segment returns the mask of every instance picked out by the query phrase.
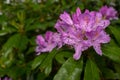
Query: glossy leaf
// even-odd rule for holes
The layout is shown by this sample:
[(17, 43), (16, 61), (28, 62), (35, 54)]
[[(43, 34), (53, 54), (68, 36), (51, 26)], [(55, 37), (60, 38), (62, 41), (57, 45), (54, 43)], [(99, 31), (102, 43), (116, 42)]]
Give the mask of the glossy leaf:
[(108, 46), (110, 45), (106, 46), (108, 45), (102, 47), (103, 55), (116, 62), (120, 63), (120, 48), (116, 46), (117, 47), (112, 46)]
[(45, 80), (46, 76), (45, 74), (41, 72), (41, 74), (40, 72), (37, 76), (37, 80)]
[(104, 78), (108, 80), (111, 79), (120, 79), (120, 78), (119, 74), (110, 69), (106, 68), (105, 70), (104, 68), (103, 74)]
[(7, 34), (8, 32), (4, 30), (0, 30), (0, 36), (3, 36)]
[(57, 74), (55, 76), (53, 80), (80, 80), (81, 73), (83, 68), (83, 62), (82, 57), (80, 60), (76, 61), (71, 57), (62, 65), (62, 66), (59, 70)]
[(2, 51), (2, 56), (3, 54), (6, 59), (10, 53), (12, 53), (13, 48), (16, 48), (17, 47), (19, 43), (20, 36), (21, 35), (17, 34), (15, 35), (14, 35), (7, 40), (7, 41), (2, 48), (1, 53)]
[(95, 63), (90, 59), (88, 59), (86, 64), (84, 76), (84, 80), (100, 80), (99, 70)]
[(42, 54), (38, 56), (37, 56), (34, 60), (32, 64), (32, 69), (34, 69), (38, 67), (45, 59), (47, 56), (47, 54)]
[[(72, 50), (74, 46), (66, 46), (62, 47), (57, 53), (57, 50), (47, 53), (43, 53), (40, 55), (36, 55), (35, 48), (37, 45), (35, 41), (37, 35), (42, 34), (43, 36), (45, 32), (49, 30), (50, 31), (56, 32), (56, 30), (54, 27), (59, 17), (64, 11), (73, 14), (78, 6), (81, 10), (83, 14), (84, 10), (89, 9), (90, 11), (95, 10), (99, 11), (100, 7), (105, 6), (103, 5), (112, 6), (117, 10), (119, 18), (120, 5), (120, 1), (118, 0), (0, 0), (0, 80), (2, 76), (2, 79), (7, 76), (12, 78), (12, 80), (53, 80), (53, 76), (55, 80), (83, 80), (84, 78), (84, 71), (86, 68), (85, 66), (89, 64), (87, 63), (86, 65), (86, 61), (89, 56), (91, 58), (95, 60), (90, 64), (94, 65), (93, 64), (98, 66), (101, 72), (100, 71), (101, 79), (104, 80), (109, 79), (111, 80), (116, 79), (120, 79), (119, 77), (120, 73), (119, 66), (120, 62), (119, 58), (120, 49), (119, 51), (120, 45), (120, 36), (119, 38), (120, 29), (119, 24), (120, 26), (120, 19), (116, 20), (112, 20), (110, 21), (111, 25), (107, 27), (105, 31), (107, 31), (111, 38), (111, 42), (107, 44), (103, 44), (102, 48), (103, 56), (100, 56), (94, 52), (92, 48), (83, 52), (82, 58), (80, 60), (76, 61), (72, 58), (74, 51)], [(92, 79), (91, 76), (89, 80)], [(92, 74), (88, 72), (90, 75)]]
[(26, 36), (20, 34), (16, 34), (14, 35), (7, 40), (7, 41), (2, 48), (1, 53), (2, 57), (1, 58), (0, 64), (4, 67), (7, 65), (8, 66), (10, 66), (15, 58), (13, 57), (15, 56), (14, 52), (20, 52), (26, 49), (26, 46), (28, 42), (28, 40)]
[(109, 27), (112, 32), (112, 33), (119, 44), (120, 46), (120, 37), (118, 37), (120, 34), (120, 27), (112, 26)]
[(119, 64), (115, 63), (114, 64), (115, 69), (118, 74), (119, 80), (120, 78), (120, 64), (118, 63)]
[(62, 51), (58, 53), (57, 53), (55, 57), (55, 58), (59, 63), (63, 64), (65, 62), (65, 58), (73, 57), (72, 56), (73, 54), (69, 51)]
[(41, 62), (40, 69), (42, 72), (43, 70), (45, 74), (48, 75), (49, 75), (50, 71), (51, 73), (52, 67), (52, 61), (57, 52), (55, 51), (57, 50), (53, 50), (50, 54), (49, 52), (42, 63)]
[(14, 35), (8, 39), (6, 43), (4, 45), (2, 49), (2, 51), (6, 51), (10, 49), (17, 48), (21, 50), (24, 50), (25, 49), (28, 42), (28, 38), (25, 36), (20, 34), (16, 34)]

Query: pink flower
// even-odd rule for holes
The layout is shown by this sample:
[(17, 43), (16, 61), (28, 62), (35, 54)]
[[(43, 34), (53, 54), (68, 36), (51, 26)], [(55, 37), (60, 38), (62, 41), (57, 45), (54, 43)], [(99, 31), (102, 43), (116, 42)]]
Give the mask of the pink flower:
[(71, 16), (66, 12), (64, 12), (64, 13), (60, 15), (60, 18), (55, 25), (55, 27), (57, 30), (56, 34), (50, 31), (47, 31), (44, 37), (42, 35), (38, 35), (36, 41), (37, 45), (36, 50), (36, 52), (40, 54), (42, 52), (50, 52), (56, 47), (60, 48), (64, 45), (67, 45), (72, 47), (73, 49), (74, 47), (75, 52), (73, 56), (74, 59), (76, 60), (80, 59), (81, 56), (83, 51), (87, 50), (89, 47), (93, 47), (97, 54), (102, 55), (101, 44), (108, 43), (110, 40), (110, 36), (105, 32), (105, 28), (110, 24), (110, 20), (116, 18), (116, 13), (117, 13), (112, 7), (108, 8), (109, 7), (105, 6), (101, 8), (99, 12), (95, 11), (90, 11), (86, 9), (84, 13), (81, 13), (81, 10), (78, 8), (77, 8), (75, 13), (72, 14), (72, 19)]
[(97, 31), (94, 31), (86, 33), (86, 37), (87, 37), (89, 41), (90, 39), (91, 46), (93, 46), (93, 47), (98, 54), (101, 55), (102, 55), (101, 46), (102, 43), (108, 43), (110, 40), (110, 38), (108, 34), (103, 30), (99, 27), (95, 30)]
[(118, 19), (116, 15), (117, 13), (117, 11), (112, 7), (104, 6), (99, 10), (100, 14), (101, 12), (102, 14), (105, 18), (110, 20), (114, 19)]
[(73, 22), (70, 16), (67, 12), (64, 12), (64, 13), (60, 15), (60, 19), (67, 23), (67, 24), (72, 25), (73, 25)]
[(44, 37), (42, 35), (38, 35), (36, 41), (37, 44), (36, 51), (38, 54), (38, 55), (42, 52), (50, 52), (58, 45), (60, 48), (62, 45), (61, 41), (60, 43), (60, 38), (59, 34), (51, 32), (52, 31), (47, 31)]
[[(99, 12), (94, 11), (90, 12), (91, 11), (87, 10), (83, 13), (82, 14), (79, 8), (77, 8), (76, 13), (73, 13), (72, 15), (72, 19), (69, 14), (64, 12), (64, 13), (60, 15), (60, 19), (62, 20), (58, 20), (58, 21), (55, 26), (55, 27), (61, 36), (62, 42), (67, 45), (72, 46), (75, 50), (75, 54), (74, 52), (73, 58), (76, 60), (78, 60), (82, 54), (82, 51), (86, 50), (90, 47), (93, 46), (93, 47), (98, 54), (101, 55), (102, 55), (101, 46), (102, 43), (107, 43), (111, 40), (110, 39), (109, 35), (106, 34), (104, 30), (110, 23), (110, 21), (105, 19), (103, 19), (103, 15)], [(62, 19), (61, 17), (62, 15)]]

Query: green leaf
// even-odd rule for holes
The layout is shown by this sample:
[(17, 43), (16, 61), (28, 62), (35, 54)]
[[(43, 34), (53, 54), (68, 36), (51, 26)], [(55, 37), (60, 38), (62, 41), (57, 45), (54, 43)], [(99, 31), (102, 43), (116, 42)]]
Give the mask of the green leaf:
[(28, 40), (27, 36), (23, 35), (20, 35), (20, 38), (18, 42), (19, 42), (18, 46), (17, 46), (21, 52), (22, 51), (24, 50), (28, 47), (27, 46), (29, 39)]
[(107, 45), (102, 47), (103, 55), (116, 62), (120, 63), (120, 48), (116, 46), (111, 46)]
[(119, 74), (114, 72), (113, 70), (106, 68), (106, 70), (105, 68), (103, 72), (102, 72), (104, 77), (106, 80), (113, 79), (120, 79)]
[(115, 46), (116, 47), (117, 46), (118, 48), (118, 44), (116, 44), (115, 40), (111, 38), (110, 42), (108, 43), (110, 44), (106, 44), (110, 46)]
[(16, 20), (11, 20), (10, 24), (16, 29), (19, 29), (20, 28), (20, 24), (15, 21)]
[(120, 34), (120, 27), (115, 26), (113, 27), (111, 26), (109, 27), (115, 38), (119, 44), (120, 46), (120, 37), (118, 37)]
[(28, 56), (31, 52), (32, 55), (35, 51), (35, 47), (30, 47), (28, 51), (26, 53)]
[(8, 32), (6, 33), (11, 33), (19, 31), (14, 27), (10, 26), (7, 25), (7, 23), (3, 25), (4, 31)]
[(38, 29), (42, 27), (43, 26), (39, 23), (34, 23), (36, 24), (32, 24), (25, 27), (25, 30), (28, 31)]
[(82, 57), (80, 60), (76, 61), (71, 57), (62, 65), (62, 66), (59, 70), (57, 74), (55, 76), (53, 80), (80, 80), (80, 76), (82, 71), (83, 66), (83, 62)]
[(25, 12), (21, 11), (19, 11), (18, 13), (17, 11), (17, 16), (20, 22), (23, 24), (25, 19)]
[[(28, 20), (28, 21), (25, 27), (25, 31), (29, 31), (39, 29), (44, 30), (49, 27), (53, 27), (55, 23), (55, 21), (51, 21), (41, 22), (38, 20), (30, 20), (32, 19)], [(47, 23), (47, 24), (46, 25), (46, 23)]]
[(8, 32), (4, 30), (0, 30), (0, 36), (3, 36), (7, 34)]
[(114, 63), (114, 65), (115, 69), (118, 74), (118, 78), (120, 79), (120, 64)]
[[(1, 57), (0, 64), (4, 67), (9, 65), (10, 66), (15, 58), (14, 56), (16, 55), (14, 53), (18, 52), (17, 53), (20, 51), (20, 52), (26, 49), (27, 46), (26, 46), (28, 42), (28, 40), (26, 36), (20, 34), (16, 34), (12, 36), (11, 36), (3, 46), (1, 52), (2, 57), (1, 55)], [(19, 55), (18, 53), (17, 55)]]
[(26, 68), (21, 66), (13, 66), (9, 68), (8, 68), (6, 72), (8, 76), (9, 76), (15, 80), (19, 78), (19, 76), (24, 75)]
[(36, 68), (41, 64), (48, 54), (40, 54), (39, 56), (35, 58), (32, 64), (32, 69), (35, 69)]
[(51, 22), (46, 23), (48, 24), (44, 23), (36, 22), (36, 23), (29, 25), (31, 26), (26, 26), (25, 29), (27, 31), (35, 30), (36, 29), (40, 29), (44, 30), (48, 27), (52, 25), (53, 27), (53, 23)]
[(3, 46), (2, 51), (4, 52), (5, 51), (6, 52), (10, 49), (16, 48), (20, 50), (24, 50), (25, 49), (28, 42), (28, 38), (25, 36), (20, 34), (16, 34), (12, 36), (8, 39), (8, 40)]
[(45, 71), (43, 72), (48, 76), (52, 69), (52, 61), (57, 52), (56, 52), (55, 48), (51, 53), (48, 53), (46, 57), (42, 63), (41, 62), (40, 69), (41, 71)]
[(5, 71), (4, 68), (0, 67), (0, 77), (4, 76), (5, 75)]
[(99, 71), (98, 67), (96, 65), (92, 60), (88, 59), (86, 65), (85, 69), (84, 80), (100, 80)]
[(41, 72), (41, 74), (40, 72), (37, 76), (37, 80), (45, 80), (46, 76), (45, 74)]
[(13, 48), (17, 48), (16, 47), (19, 43), (20, 35), (18, 34), (14, 34), (16, 35), (11, 36), (7, 41), (2, 47), (1, 53), (2, 57), (7, 59), (9, 55), (13, 53), (12, 50), (13, 52)]
[(7, 17), (4, 15), (0, 15), (0, 24), (2, 24), (6, 21)]
[(62, 51), (58, 53), (57, 53), (55, 57), (55, 58), (58, 62), (62, 64), (66, 61), (65, 58), (68, 58), (72, 56), (73, 54), (69, 51)]

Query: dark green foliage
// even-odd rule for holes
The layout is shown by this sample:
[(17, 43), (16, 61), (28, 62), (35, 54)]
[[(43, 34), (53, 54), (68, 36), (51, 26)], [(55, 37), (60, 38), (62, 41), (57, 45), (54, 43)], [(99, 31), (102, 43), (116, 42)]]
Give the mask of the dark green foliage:
[(72, 58), (70, 57), (61, 67), (58, 72), (55, 76), (53, 80), (80, 80), (81, 72), (82, 74), (83, 64), (83, 59), (81, 58), (80, 60), (76, 61)]
[(92, 60), (88, 59), (86, 63), (85, 72), (84, 76), (84, 80), (100, 80), (99, 70), (97, 66), (96, 65)]
[(10, 76), (13, 80), (119, 80), (120, 78), (120, 19), (111, 22), (112, 24), (105, 30), (110, 34), (111, 38), (111, 39), (110, 43), (102, 45), (103, 56), (100, 56), (95, 53), (91, 47), (88, 51), (83, 52), (82, 56), (79, 61), (75, 61), (72, 57), (74, 50), (69, 49), (68, 47), (64, 46), (64, 48), (59, 50), (55, 49), (52, 52), (48, 53), (41, 53), (41, 55), (36, 55), (35, 50), (36, 45), (35, 40), (37, 35), (39, 34), (43, 34), (48, 30), (55, 31), (54, 26), (60, 14), (64, 11), (66, 11), (70, 13), (73, 13), (76, 9), (78, 6), (83, 12), (85, 9), (94, 10), (98, 10), (101, 6), (106, 5), (113, 6), (118, 12), (118, 16), (120, 16), (120, 1), (118, 0), (41, 0), (41, 2), (37, 2), (37, 0), (31, 1), (33, 0), (25, 0), (25, 2), (22, 2), (22, 0), (11, 0), (11, 3), (5, 3), (6, 0), (0, 0), (0, 77)]

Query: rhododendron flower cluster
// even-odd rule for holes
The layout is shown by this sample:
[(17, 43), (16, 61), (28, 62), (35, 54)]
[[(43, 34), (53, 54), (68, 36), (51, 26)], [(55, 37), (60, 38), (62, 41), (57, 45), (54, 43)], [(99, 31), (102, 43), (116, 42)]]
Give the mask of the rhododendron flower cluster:
[(71, 15), (66, 12), (60, 15), (60, 18), (55, 25), (55, 27), (57, 30), (57, 32), (55, 32), (47, 31), (43, 38), (43, 36), (42, 35), (38, 35), (36, 41), (37, 45), (36, 50), (37, 54), (40, 54), (42, 52), (51, 52), (54, 48), (58, 47), (58, 49), (65, 45), (72, 46), (70, 47), (74, 48), (75, 52), (73, 56), (74, 59), (76, 60), (80, 59), (81, 56), (83, 51), (87, 50), (89, 47), (93, 47), (96, 52), (98, 55), (102, 55), (101, 46), (102, 43), (108, 43), (110, 40), (110, 35), (105, 32), (105, 28), (110, 24), (110, 20), (118, 18), (116, 16), (117, 13), (114, 8), (105, 6), (104, 6), (98, 11), (94, 11), (84, 10), (86, 11), (82, 13), (80, 9), (81, 8), (77, 8), (75, 13), (74, 13)]
[(112, 7), (103, 6), (99, 11), (100, 11), (105, 18), (110, 20), (114, 19), (118, 19), (118, 17), (116, 17), (117, 11)]

